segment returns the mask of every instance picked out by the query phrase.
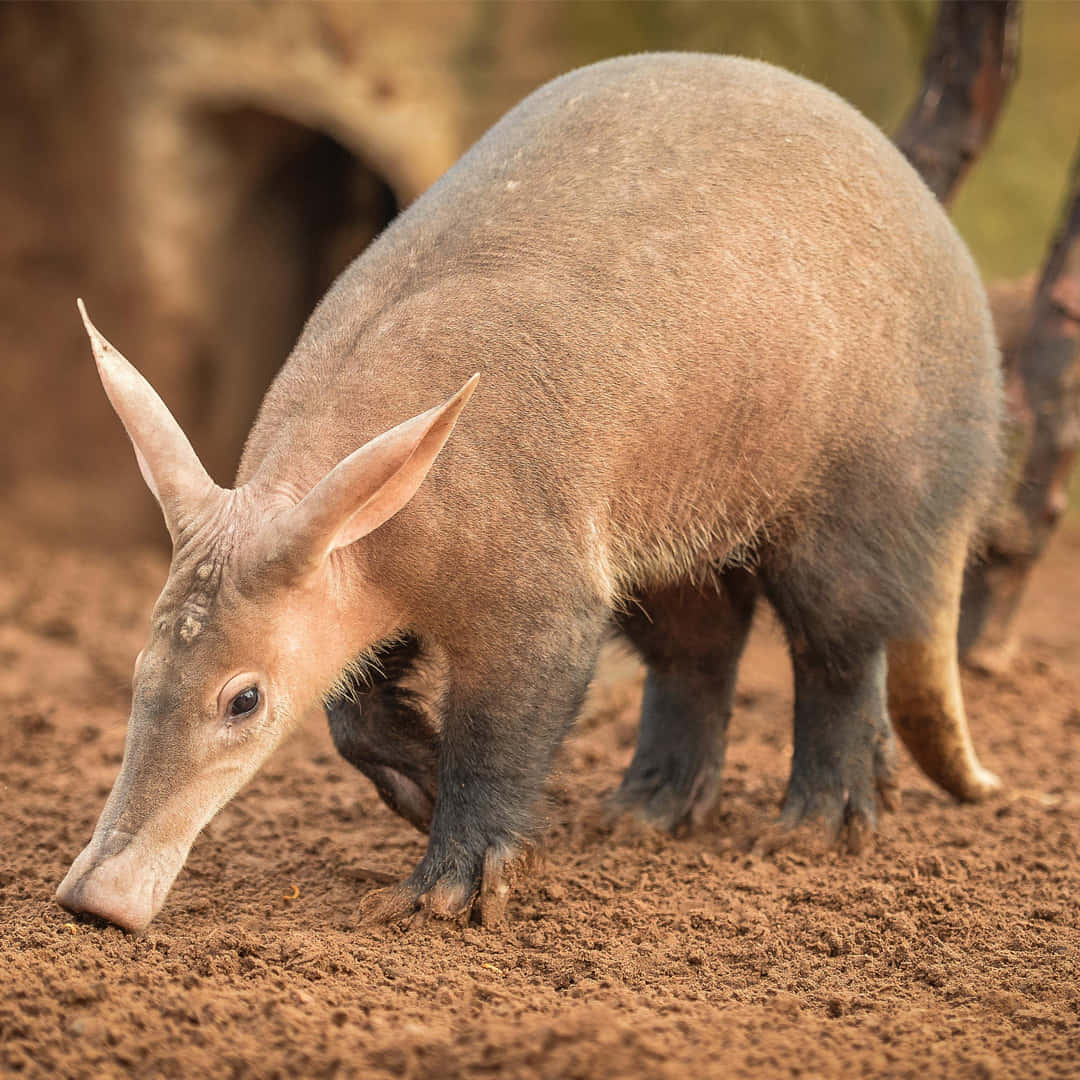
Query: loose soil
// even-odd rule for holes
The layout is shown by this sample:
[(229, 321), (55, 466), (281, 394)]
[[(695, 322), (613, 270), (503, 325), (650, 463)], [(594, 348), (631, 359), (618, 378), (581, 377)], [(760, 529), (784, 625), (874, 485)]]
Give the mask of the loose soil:
[(767, 620), (758, 628), (744, 664), (722, 804), (710, 828), (678, 840), (626, 825), (606, 829), (599, 814), (632, 750), (641, 672), (624, 654), (609, 656), (552, 787), (543, 867), (517, 891), (505, 932), (433, 924), (409, 930), (360, 926), (358, 902), (371, 889), (412, 869), (425, 840), (384, 808), (366, 781), (335, 754), (321, 716), (313, 715), (256, 779), (203, 833), (159, 917), (142, 938), (72, 919), (51, 899), (58, 881), (89, 836), (121, 760), (131, 666), (166, 566), (156, 551), (97, 553), (35, 543), (3, 524), (0, 543), (0, 1073), (38, 1076), (481, 1077), (1060, 1077), (1080, 1075), (1080, 830), (1080, 529), (1061, 536), (1038, 576), (1024, 614), (1022, 657), (1008, 676), (965, 676), (972, 725), (984, 762), (1007, 780), (1008, 793), (976, 808), (955, 806), (904, 760), (901, 811), (885, 818), (874, 849), (855, 858), (822, 851), (811, 842), (762, 858), (748, 852), (752, 838), (776, 810), (790, 756), (790, 677), (779, 634)]

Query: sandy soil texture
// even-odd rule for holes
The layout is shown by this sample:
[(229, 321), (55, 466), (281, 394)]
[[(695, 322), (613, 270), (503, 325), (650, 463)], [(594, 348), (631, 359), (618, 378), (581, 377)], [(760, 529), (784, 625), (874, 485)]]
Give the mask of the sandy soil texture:
[(1063, 1077), (1080, 1075), (1080, 615), (1080, 530), (1061, 539), (1040, 573), (1024, 617), (1025, 654), (1009, 676), (965, 678), (972, 724), (984, 762), (1007, 779), (1009, 793), (979, 808), (956, 807), (904, 760), (901, 812), (885, 818), (874, 850), (854, 858), (820, 851), (810, 842), (762, 859), (747, 852), (751, 838), (776, 810), (790, 757), (790, 678), (778, 632), (759, 626), (744, 665), (722, 805), (709, 829), (681, 839), (601, 824), (599, 810), (631, 753), (641, 673), (627, 657), (610, 658), (552, 787), (544, 865), (513, 899), (506, 933), (432, 925), (410, 931), (359, 926), (357, 904), (367, 891), (412, 869), (424, 839), (383, 807), (366, 781), (336, 756), (320, 716), (312, 719), (202, 835), (161, 914), (144, 937), (74, 921), (51, 900), (56, 884), (90, 833), (121, 760), (131, 665), (166, 565), (157, 553), (92, 554), (61, 546), (45, 550), (0, 525), (0, 1074), (37, 1076), (482, 1077)]

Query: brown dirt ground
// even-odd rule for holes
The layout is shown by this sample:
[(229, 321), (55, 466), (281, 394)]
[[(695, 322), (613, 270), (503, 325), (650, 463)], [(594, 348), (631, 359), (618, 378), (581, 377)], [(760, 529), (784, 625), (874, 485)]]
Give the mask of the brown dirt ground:
[(423, 839), (383, 807), (365, 781), (338, 758), (317, 715), (203, 834), (159, 918), (142, 938), (71, 920), (51, 899), (56, 884), (89, 835), (120, 762), (130, 668), (166, 564), (158, 552), (97, 553), (35, 544), (0, 524), (0, 1073), (55, 1076), (675, 1077), (726, 1076), (1066, 1077), (1080, 1075), (1080, 796), (1080, 528), (1059, 539), (1039, 576), (1024, 615), (1024, 656), (1010, 676), (965, 679), (975, 735), (985, 762), (1006, 778), (1011, 793), (976, 809), (953, 805), (904, 762), (902, 810), (885, 820), (875, 849), (854, 859), (801, 848), (762, 858), (747, 854), (748, 840), (778, 805), (790, 752), (788, 671), (776, 629), (759, 627), (744, 666), (722, 808), (712, 829), (679, 840), (622, 827), (613, 835), (596, 825), (598, 807), (630, 755), (640, 676), (628, 658), (611, 657), (553, 788), (545, 866), (516, 896), (505, 933), (433, 925), (409, 931), (360, 927), (357, 901), (386, 877), (404, 875), (423, 852)]

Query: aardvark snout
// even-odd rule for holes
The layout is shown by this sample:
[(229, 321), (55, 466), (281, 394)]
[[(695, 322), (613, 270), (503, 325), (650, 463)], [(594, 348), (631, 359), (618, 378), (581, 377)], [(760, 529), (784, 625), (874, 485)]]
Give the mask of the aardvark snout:
[(172, 883), (183, 864), (186, 852), (168, 850), (149, 850), (139, 837), (117, 831), (93, 840), (75, 860), (56, 892), (56, 899), (65, 908), (73, 912), (97, 916), (133, 933), (141, 933), (157, 913)]

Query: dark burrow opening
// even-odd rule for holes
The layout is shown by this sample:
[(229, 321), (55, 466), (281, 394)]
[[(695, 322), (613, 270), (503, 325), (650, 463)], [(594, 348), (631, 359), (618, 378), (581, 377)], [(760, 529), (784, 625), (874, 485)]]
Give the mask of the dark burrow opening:
[(400, 206), (393, 190), (382, 176), (332, 136), (261, 109), (245, 106), (201, 113), (195, 126), (208, 151), (210, 184), (218, 188), (207, 192), (206, 211), (216, 217), (205, 234), (211, 238), (205, 257), (211, 287), (204, 292), (212, 309), (205, 313), (205, 341), (194, 343), (195, 410), (206, 426), (205, 459), (213, 474), (230, 481), (244, 440), (266, 390), (297, 339), (308, 316), (334, 279), (396, 215)]

